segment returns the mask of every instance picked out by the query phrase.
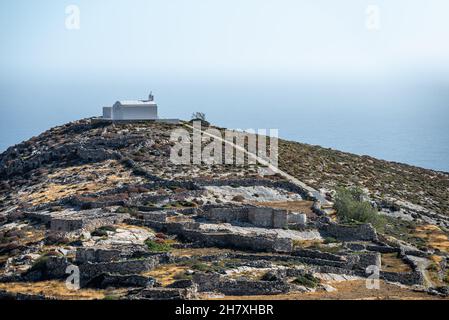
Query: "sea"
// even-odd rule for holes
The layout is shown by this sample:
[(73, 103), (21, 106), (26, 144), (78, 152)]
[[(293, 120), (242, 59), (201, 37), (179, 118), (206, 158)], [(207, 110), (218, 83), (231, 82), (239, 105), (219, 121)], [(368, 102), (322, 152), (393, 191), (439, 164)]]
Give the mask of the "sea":
[(101, 115), (102, 107), (112, 105), (115, 101), (125, 99), (145, 99), (152, 90), (159, 107), (159, 117), (190, 119), (192, 112), (204, 112), (208, 121), (219, 126), (235, 129), (278, 129), (281, 138), (412, 165), (435, 170), (449, 172), (449, 80), (442, 76), (410, 76), (406, 74), (399, 76), (348, 76), (321, 74), (311, 76), (258, 74), (245, 75), (217, 74), (205, 72), (165, 73), (161, 72), (135, 73), (130, 72), (104, 73), (90, 72), (41, 76), (24, 74), (0, 77), (0, 151), (35, 136), (52, 127), (82, 118)]

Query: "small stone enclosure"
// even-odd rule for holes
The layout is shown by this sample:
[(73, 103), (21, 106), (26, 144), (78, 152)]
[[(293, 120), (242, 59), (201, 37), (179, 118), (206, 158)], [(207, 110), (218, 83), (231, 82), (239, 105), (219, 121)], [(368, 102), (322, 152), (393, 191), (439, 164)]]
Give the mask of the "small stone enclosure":
[(298, 225), (305, 226), (307, 223), (307, 218), (305, 214), (291, 212), (287, 210), (266, 207), (246, 206), (231, 207), (225, 206), (210, 206), (203, 209), (202, 215), (208, 220), (227, 223), (248, 223), (257, 227), (268, 228), (284, 228), (290, 225)]

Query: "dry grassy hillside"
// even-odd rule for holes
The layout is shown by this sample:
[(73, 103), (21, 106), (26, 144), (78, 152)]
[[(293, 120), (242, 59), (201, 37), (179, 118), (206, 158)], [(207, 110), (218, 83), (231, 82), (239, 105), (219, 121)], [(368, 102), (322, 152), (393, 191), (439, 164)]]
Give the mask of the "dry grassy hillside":
[(316, 188), (330, 188), (340, 185), (355, 185), (369, 189), (373, 196), (384, 198), (389, 197), (422, 206), (441, 214), (449, 214), (449, 174), (425, 169), (408, 165), (380, 160), (370, 157), (357, 155), (300, 143), (281, 140), (279, 144), (279, 165), (281, 169)]

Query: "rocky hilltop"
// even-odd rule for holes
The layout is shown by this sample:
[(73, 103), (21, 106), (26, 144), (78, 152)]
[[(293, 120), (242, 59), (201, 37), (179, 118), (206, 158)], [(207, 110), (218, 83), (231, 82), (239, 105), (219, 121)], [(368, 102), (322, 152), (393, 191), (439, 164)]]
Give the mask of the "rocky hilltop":
[[(261, 165), (174, 165), (170, 160), (170, 132), (177, 128), (191, 129), (183, 123), (178, 125), (149, 122), (115, 123), (86, 119), (53, 128), (0, 154), (0, 298), (27, 299), (201, 299), (234, 297), (293, 299), (432, 298), (445, 299), (448, 293), (449, 203), (449, 174), (298, 143), (279, 140), (279, 168), (303, 183), (295, 183), (280, 174), (265, 176), (259, 175)], [(342, 190), (349, 190), (355, 187), (365, 192), (362, 198), (351, 199), (348, 206), (338, 205)], [(373, 289), (365, 281), (374, 273), (380, 280), (379, 286)], [(365, 216), (354, 214), (350, 219), (342, 213), (350, 210), (368, 212)]]

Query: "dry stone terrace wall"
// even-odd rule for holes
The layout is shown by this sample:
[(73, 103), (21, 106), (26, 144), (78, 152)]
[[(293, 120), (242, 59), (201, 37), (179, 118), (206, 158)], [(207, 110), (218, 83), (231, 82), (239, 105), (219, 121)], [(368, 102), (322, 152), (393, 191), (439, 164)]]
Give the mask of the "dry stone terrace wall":
[(414, 285), (423, 285), (425, 282), (424, 276), (421, 271), (415, 270), (417, 271), (407, 272), (389, 272), (381, 271), (380, 274), (380, 278), (390, 282), (399, 283), (405, 285), (413, 286)]
[(30, 294), (18, 293), (8, 292), (4, 290), (0, 290), (0, 300), (8, 300), (27, 301), (31, 301), (52, 300), (57, 300), (56, 298), (48, 297), (44, 295), (34, 294)]
[(196, 295), (196, 285), (188, 288), (163, 288), (159, 287), (155, 288), (147, 288), (129, 296), (130, 300), (138, 299), (161, 300), (184, 300), (195, 299)]
[(26, 271), (17, 277), (13, 277), (8, 280), (7, 278), (2, 278), (1, 281), (4, 282), (30, 282), (59, 279), (57, 280), (67, 279), (66, 268), (71, 264), (66, 257), (49, 256), (44, 258), (40, 263), (39, 267), (30, 269)]
[(291, 252), (293, 247), (293, 243), (291, 239), (285, 238), (281, 238), (274, 236), (260, 236), (236, 234), (225, 232), (206, 232), (199, 230), (199, 222), (164, 222), (134, 219), (129, 219), (125, 221), (126, 223), (149, 227), (159, 231), (177, 235), (180, 240), (198, 244), (199, 246), (208, 247), (231, 248), (257, 251), (278, 252)]
[(318, 251), (320, 250), (307, 249), (299, 248), (301, 249), (296, 249), (292, 252), (292, 256), (299, 257), (304, 257), (316, 259), (330, 260), (331, 261), (346, 262), (347, 260), (345, 256), (326, 252)]
[(97, 263), (86, 263), (79, 265), (80, 275), (80, 285), (84, 287), (88, 285), (90, 281), (103, 274), (107, 274), (130, 275), (139, 274), (150, 271), (159, 264), (159, 257), (150, 258), (142, 259), (120, 261)]
[(95, 146), (88, 146), (77, 144), (70, 143), (59, 146), (53, 147), (50, 149), (36, 154), (26, 159), (10, 159), (0, 162), (0, 177), (9, 178), (15, 175), (20, 175), (32, 170), (39, 168), (45, 164), (56, 163), (59, 165), (65, 161), (79, 160), (83, 162), (95, 162), (104, 161), (110, 159), (120, 160), (122, 157), (120, 153)]
[(268, 228), (285, 228), (288, 224), (288, 220), (287, 218), (288, 214), (287, 210), (275, 209), (264, 207), (258, 207), (254, 208), (249, 208), (248, 215), (248, 222), (256, 226)]
[(289, 284), (283, 281), (257, 281), (239, 280), (225, 279), (216, 274), (198, 273), (194, 275), (193, 280), (198, 286), (198, 291), (205, 292), (216, 291), (226, 295), (273, 295), (287, 293), (292, 288)]
[(364, 253), (357, 255), (343, 255), (340, 260), (332, 259), (328, 259), (324, 257), (318, 257), (313, 254), (295, 255), (297, 256), (283, 255), (252, 254), (238, 254), (232, 255), (233, 258), (240, 259), (255, 259), (271, 261), (275, 261), (290, 262), (316, 266), (331, 267), (342, 270), (361, 271), (364, 273), (367, 266), (372, 264), (368, 264), (365, 262), (369, 261), (380, 267), (380, 259), (371, 253)]
[(119, 246), (117, 245), (112, 248), (92, 247), (83, 247), (77, 248), (75, 261), (79, 264), (88, 263), (97, 263), (106, 262), (119, 261), (127, 259), (148, 257), (153, 255), (146, 250), (146, 247), (137, 245), (125, 245)]
[(182, 229), (178, 236), (187, 241), (199, 243), (203, 246), (208, 247), (231, 248), (257, 251), (280, 252), (291, 252), (293, 244), (291, 239), (273, 237), (271, 238), (259, 236), (249, 236), (229, 233), (209, 232), (202, 232), (195, 230)]
[(296, 193), (302, 196), (303, 199), (309, 200), (313, 200), (307, 192), (298, 186), (290, 182), (284, 180), (271, 180), (269, 176), (268, 178), (264, 179), (249, 179), (229, 180), (225, 179), (219, 180), (207, 180), (201, 179), (195, 182), (201, 186), (233, 186), (242, 187), (263, 186), (267, 187), (284, 189), (284, 190)]
[[(63, 198), (59, 200), (38, 205), (27, 209), (29, 211), (41, 211), (48, 210), (54, 206), (59, 206), (70, 207), (78, 209), (89, 209), (102, 208), (116, 206), (123, 206), (138, 207), (140, 211), (153, 210), (158, 210), (158, 208), (151, 208), (142, 206), (142, 203), (158, 203), (164, 201), (175, 201), (187, 197), (194, 197), (202, 195), (205, 191), (200, 189), (190, 182), (185, 183), (181, 182), (159, 182), (152, 184), (148, 184), (130, 185), (96, 193), (90, 193)], [(149, 195), (144, 193), (152, 190), (165, 189), (184, 188), (188, 190), (180, 193), (170, 193), (163, 195)]]
[(109, 214), (104, 214), (100, 216), (96, 217), (90, 217), (86, 218), (84, 215), (71, 217), (62, 218), (56, 218), (51, 221), (51, 225), (50, 230), (57, 232), (71, 232), (80, 230), (87, 231), (92, 231), (100, 227), (104, 226), (113, 225), (122, 222), (126, 217), (123, 215), (119, 215), (111, 213)]
[(350, 264), (352, 264), (352, 269), (357, 270), (366, 271), (367, 268), (371, 266), (375, 266), (380, 269), (381, 267), (381, 254), (377, 252), (365, 252), (363, 253), (348, 255), (347, 258)]
[(102, 226), (113, 225), (122, 222), (130, 216), (126, 214), (119, 214), (101, 209), (94, 209), (92, 210), (76, 211), (68, 210), (57, 212), (30, 212), (26, 214), (29, 218), (38, 220), (48, 225), (49, 225), (51, 231), (58, 232), (65, 232), (67, 233), (77, 231), (92, 231)]
[(168, 263), (170, 260), (170, 255), (166, 253), (156, 254), (148, 252), (144, 247), (135, 247), (127, 246), (119, 249), (87, 248), (81, 248), (77, 249), (76, 258), (75, 263), (79, 266), (82, 286), (94, 286), (103, 285), (109, 282), (115, 282), (117, 286), (131, 286), (131, 284), (138, 282), (148, 282), (149, 278), (138, 277), (141, 273), (150, 271), (161, 263)]
[[(295, 290), (294, 286), (290, 285), (286, 282), (286, 277), (297, 277), (306, 273), (304, 269), (289, 268), (278, 274), (279, 281), (259, 281), (237, 280), (227, 279), (216, 273), (196, 273), (193, 277), (194, 282), (198, 284), (198, 290), (205, 292), (214, 291), (229, 295), (267, 295), (280, 294)], [(400, 283), (406, 285), (419, 285), (423, 283), (423, 275), (418, 271), (406, 273), (381, 272), (379, 277), (387, 281)], [(365, 277), (370, 275), (361, 270), (356, 270), (344, 269), (327, 265), (314, 267), (316, 272), (321, 272)]]
[(89, 286), (95, 288), (105, 289), (110, 288), (139, 288), (151, 286), (155, 281), (153, 278), (136, 274), (128, 275), (111, 274), (107, 273), (104, 273), (100, 275), (89, 281)]
[(203, 206), (200, 211), (202, 216), (203, 216), (209, 220), (213, 221), (229, 223), (230, 222), (249, 222), (249, 209), (253, 206), (225, 206), (209, 205), (207, 206)]
[[(159, 180), (152, 183), (140, 184), (123, 186), (105, 191), (103, 191), (96, 193), (91, 193), (83, 194), (83, 197), (88, 198), (98, 198), (100, 201), (102, 197), (109, 196), (125, 194), (133, 194), (136, 200), (147, 201), (158, 201), (166, 199), (170, 196), (174, 196), (175, 195), (164, 195), (160, 196), (156, 195), (145, 195), (145, 192), (163, 189), (176, 189), (176, 188), (188, 190), (189, 193), (185, 193), (182, 195), (189, 196), (199, 195), (204, 191), (197, 185), (193, 182), (189, 181), (161, 181)], [(68, 197), (70, 198), (61, 199), (62, 203), (72, 201), (73, 197)]]
[(297, 224), (301, 221), (304, 226), (307, 220), (303, 218), (304, 219), (291, 220), (291, 216), (297, 217), (286, 210), (267, 207), (260, 207), (247, 205), (243, 206), (237, 206), (203, 206), (201, 210), (203, 216), (209, 220), (213, 221), (229, 223), (248, 223), (258, 227), (267, 228), (284, 228), (288, 226), (289, 222), (293, 220), (293, 223)]
[[(263, 237), (248, 237), (224, 233), (207, 233), (192, 229), (188, 229), (197, 227), (198, 223), (164, 223), (151, 221), (139, 222), (159, 230), (176, 234), (185, 241), (196, 243), (202, 247), (213, 247), (234, 248), (259, 252), (269, 252), (288, 253), (292, 255), (266, 254), (227, 254), (211, 257), (212, 260), (229, 259), (242, 259), (246, 261), (283, 261), (283, 262), (304, 264), (316, 267), (318, 272), (326, 272), (340, 274), (355, 275), (366, 277), (366, 268), (373, 265), (381, 268), (381, 256), (379, 252), (366, 251), (355, 254), (348, 253), (342, 254), (334, 254), (308, 249), (299, 249), (293, 250), (291, 241), (288, 239), (271, 239)], [(419, 270), (416, 270), (410, 273), (394, 273), (392, 272), (382, 273), (382, 277), (387, 280), (407, 284), (420, 284), (421, 278)], [(374, 246), (369, 249), (375, 249)]]
[[(45, 164), (50, 164), (55, 163), (60, 167), (64, 162), (77, 160), (84, 163), (104, 161), (109, 159), (124, 160), (123, 156), (118, 150), (132, 146), (142, 144), (147, 141), (147, 137), (141, 134), (131, 133), (114, 137), (102, 137), (89, 135), (83, 136), (83, 134), (95, 129), (107, 127), (110, 124), (92, 123), (88, 120), (77, 124), (68, 124), (64, 127), (54, 128), (42, 134), (38, 137), (9, 148), (0, 156), (0, 180), (7, 179), (17, 175), (21, 175), (35, 169), (39, 168)], [(66, 137), (70, 135), (65, 141), (59, 142), (52, 141), (56, 137)], [(36, 140), (41, 142), (38, 144), (32, 142)], [(73, 140), (81, 142), (72, 143)]]
[(344, 225), (333, 223), (329, 223), (327, 224), (320, 224), (319, 227), (320, 231), (326, 236), (332, 237), (338, 240), (343, 241), (370, 241), (377, 242), (378, 238), (376, 230), (372, 226), (371, 224), (349, 225)]
[(236, 254), (233, 258), (248, 259), (257, 259), (270, 261), (274, 261), (278, 262), (279, 261), (287, 263), (294, 263), (310, 265), (319, 266), (328, 266), (345, 269), (351, 270), (352, 266), (345, 261), (341, 261), (329, 260), (319, 258), (307, 257), (296, 256), (282, 255), (272, 255), (256, 254), (250, 255)]
[(288, 224), (303, 226), (307, 225), (307, 220), (308, 222), (307, 215), (302, 213), (298, 213), (290, 212), (288, 215), (287, 220), (288, 218)]
[[(202, 187), (202, 183), (195, 181), (167, 181), (158, 179), (150, 183), (134, 185), (129, 185), (109, 190), (96, 193), (91, 193), (63, 198), (53, 203), (49, 203), (37, 206), (32, 209), (39, 210), (44, 210), (54, 205), (70, 206), (76, 208), (86, 209), (107, 207), (112, 206), (139, 206), (140, 203), (147, 203), (151, 202), (155, 203), (163, 201), (180, 199), (184, 197), (197, 197), (203, 195), (205, 191)], [(188, 190), (179, 194), (155, 195), (145, 195), (145, 192), (152, 190), (168, 189), (170, 190), (176, 188)], [(271, 182), (263, 180), (245, 180), (244, 185), (258, 185), (259, 182), (267, 186), (284, 185), (284, 182)], [(272, 223), (282, 225), (284, 218), (280, 215), (276, 215)], [(304, 218), (300, 217), (296, 220), (292, 220), (293, 223), (300, 223), (304, 221)], [(230, 185), (235, 182), (229, 181)], [(264, 209), (259, 210), (264, 212)], [(285, 183), (289, 186), (288, 182)]]

